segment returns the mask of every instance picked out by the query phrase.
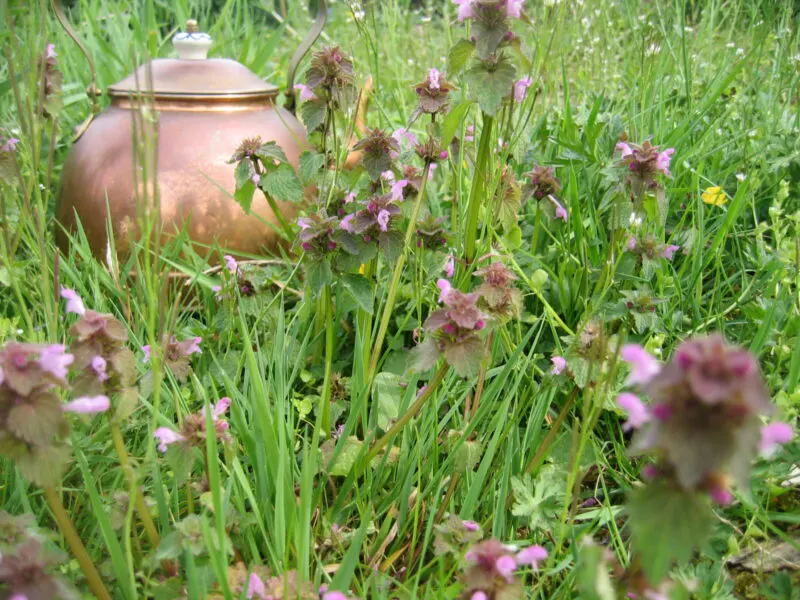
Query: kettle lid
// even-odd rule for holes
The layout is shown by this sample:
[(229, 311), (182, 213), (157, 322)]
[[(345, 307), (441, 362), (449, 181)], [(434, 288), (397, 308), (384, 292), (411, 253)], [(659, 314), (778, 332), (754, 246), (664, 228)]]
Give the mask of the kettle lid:
[(193, 100), (258, 99), (274, 97), (278, 92), (278, 87), (264, 81), (244, 65), (232, 59), (206, 58), (213, 39), (208, 34), (200, 32), (196, 22), (190, 19), (187, 23), (186, 31), (174, 34), (172, 42), (179, 55), (177, 59), (155, 59), (137, 69), (129, 76), (108, 88), (108, 96), (126, 98), (138, 94), (147, 94), (155, 99), (176, 100)]

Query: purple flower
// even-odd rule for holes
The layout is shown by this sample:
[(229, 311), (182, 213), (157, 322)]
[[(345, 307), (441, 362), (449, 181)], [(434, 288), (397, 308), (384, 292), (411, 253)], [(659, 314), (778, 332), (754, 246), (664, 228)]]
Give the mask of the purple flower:
[(470, 520), (464, 520), (463, 523), (464, 528), (468, 531), (472, 532), (476, 532), (480, 530), (480, 526), (477, 522)]
[[(217, 421), (227, 412), (230, 407), (231, 403), (231, 399), (227, 397), (222, 397), (219, 401), (212, 409), (212, 420)], [(205, 406), (201, 409), (200, 413), (205, 419)]]
[(395, 182), (391, 185), (391, 200), (395, 201), (399, 201), (403, 200), (404, 196), (404, 188), (409, 185), (409, 181), (405, 179), (400, 180)]
[(356, 193), (354, 192), (350, 192), (345, 196), (344, 203), (347, 204), (354, 202), (356, 199)]
[(378, 212), (376, 219), (379, 226), (380, 230), (384, 232), (388, 231), (388, 225), (391, 217), (391, 213), (387, 210), (383, 209)]
[(322, 600), (347, 600), (347, 596), (343, 593), (339, 591), (330, 591), (332, 592), (327, 592), (322, 596)]
[(513, 574), (517, 567), (517, 563), (513, 556), (506, 555), (498, 557), (495, 563), (495, 567), (498, 573), (510, 582), (513, 580)]
[(548, 553), (546, 549), (537, 545), (533, 545), (519, 551), (516, 556), (516, 563), (519, 565), (529, 565), (533, 568), (537, 570), (539, 562), (546, 560), (548, 556)]
[(641, 400), (635, 394), (629, 393), (623, 393), (618, 396), (617, 401), (618, 406), (627, 412), (628, 419), (622, 428), (626, 430), (639, 428), (650, 419), (650, 414), (647, 408)]
[(627, 344), (622, 346), (620, 355), (623, 360), (630, 364), (632, 369), (627, 382), (628, 385), (645, 384), (661, 371), (660, 363), (646, 351), (642, 346), (635, 344)]
[(424, 386), (420, 387), (418, 391), (417, 390), (416, 398), (420, 398), (421, 396), (427, 392), (429, 386), (423, 385)]
[(343, 230), (350, 233), (355, 233), (353, 223), (354, 217), (355, 219), (355, 214), (351, 214), (344, 217), (340, 222), (339, 227)]
[(107, 367), (107, 362), (103, 357), (98, 355), (92, 358), (90, 365), (92, 369), (95, 373), (98, 380), (102, 382), (108, 380), (109, 377), (106, 371)]
[(57, 57), (58, 56), (55, 50), (55, 44), (51, 43), (46, 46), (46, 59), (53, 59)]
[(631, 236), (628, 240), (626, 246), (628, 251), (634, 251), (637, 247), (638, 243), (635, 237)]
[(59, 379), (66, 379), (68, 372), (67, 367), (73, 362), (74, 358), (72, 354), (65, 353), (65, 345), (54, 344), (41, 348), (39, 359), (39, 366), (45, 371)]
[(720, 484), (714, 484), (709, 490), (709, 495), (714, 502), (722, 506), (727, 506), (731, 504), (733, 500), (733, 494), (728, 488)]
[(793, 429), (788, 423), (780, 422), (775, 422), (762, 427), (760, 434), (760, 448), (762, 455), (769, 456), (773, 454), (779, 446), (790, 442), (794, 435)]
[(566, 223), (568, 219), (568, 214), (566, 210), (562, 204), (552, 195), (548, 195), (548, 199), (554, 204), (555, 208), (555, 219), (561, 218)]
[(167, 452), (168, 446), (175, 443), (184, 441), (186, 438), (177, 432), (167, 427), (162, 427), (155, 430), (154, 437), (159, 441), (158, 450), (163, 453)]
[(193, 337), (178, 344), (178, 349), (181, 355), (186, 356), (196, 353), (203, 353), (199, 346), (202, 341), (202, 337)]
[(524, 0), (505, 0), (505, 6), (504, 6), (506, 13), (509, 18), (521, 18), (521, 11), (524, 4)]
[(552, 368), (550, 372), (553, 375), (559, 375), (563, 372), (567, 365), (567, 362), (565, 358), (561, 356), (554, 356), (551, 358)]
[(246, 597), (251, 600), (255, 596), (259, 598), (266, 598), (266, 588), (264, 583), (256, 573), (252, 573), (249, 578)]
[(457, 15), (459, 23), (464, 21), (464, 20), (473, 18), (474, 16), (473, 4), (477, 1), (475, 0), (452, 0), (454, 5), (455, 4), (459, 6)]
[(474, 141), (474, 134), (475, 128), (472, 124), (466, 128), (465, 133), (464, 140), (470, 142)]
[(675, 151), (675, 148), (669, 148), (664, 151), (659, 153), (656, 160), (655, 169), (662, 172), (665, 176), (671, 176), (669, 169), (671, 158)]
[(621, 152), (621, 158), (624, 159), (629, 156), (633, 155), (634, 151), (629, 144), (622, 142), (615, 145), (615, 150)]
[(94, 414), (108, 411), (110, 407), (110, 401), (108, 397), (104, 395), (99, 395), (95, 396), (84, 396), (62, 405), (63, 412), (70, 412), (78, 414)]
[(143, 358), (143, 362), (145, 363), (149, 362), (149, 361), (151, 357), (151, 349), (150, 345), (144, 345), (142, 348), (143, 354), (144, 354)]
[(419, 141), (415, 134), (414, 134), (405, 128), (399, 128), (392, 133), (392, 137), (401, 145), (404, 139), (411, 146), (416, 146), (419, 142)]
[(431, 68), (428, 73), (428, 79), (427, 77), (428, 84), (431, 90), (439, 90), (441, 86), (441, 73), (435, 68)]
[(520, 103), (523, 101), (526, 96), (528, 88), (532, 85), (532, 80), (528, 75), (515, 83), (514, 90), (514, 98), (515, 102)]
[(21, 141), (17, 138), (11, 137), (3, 143), (0, 147), (0, 152), (9, 153), (15, 151), (17, 144)]
[(294, 89), (300, 91), (300, 99), (303, 101), (309, 101), (316, 100), (317, 98), (312, 89), (308, 86), (304, 84), (295, 84)]
[(436, 284), (440, 291), (441, 292), (439, 297), (438, 302), (443, 303), (447, 301), (448, 294), (449, 294), (452, 288), (451, 284), (448, 280), (444, 279), (438, 279)]
[(223, 257), (226, 264), (226, 268), (232, 273), (236, 273), (238, 269), (238, 263), (231, 255), (226, 255)]
[(454, 276), (455, 268), (455, 264), (454, 257), (452, 254), (448, 256), (448, 259), (446, 263), (443, 270), (447, 278), (450, 279)]
[(482, 591), (479, 590), (475, 592), (470, 596), (470, 600), (489, 600), (489, 599), (486, 593)]
[(72, 289), (62, 287), (61, 292), (61, 297), (67, 300), (66, 310), (70, 313), (74, 313), (80, 315), (84, 315), (86, 310), (82, 300), (78, 294)]
[(661, 252), (662, 257), (668, 260), (672, 260), (676, 251), (680, 249), (680, 246), (676, 245), (666, 245)]
[(311, 228), (312, 224), (307, 218), (301, 217), (297, 219), (297, 223), (301, 230), (305, 230)]

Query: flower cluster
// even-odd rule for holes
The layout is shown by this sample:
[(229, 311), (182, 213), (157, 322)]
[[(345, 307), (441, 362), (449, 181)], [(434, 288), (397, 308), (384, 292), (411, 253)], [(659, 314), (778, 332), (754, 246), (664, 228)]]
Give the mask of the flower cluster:
[(565, 208), (558, 199), (557, 195), (560, 193), (562, 188), (559, 180), (555, 175), (555, 168), (539, 165), (535, 165), (532, 170), (525, 174), (526, 182), (523, 189), (524, 198), (533, 198), (539, 201), (546, 198), (550, 204), (550, 208), (552, 217), (557, 219), (568, 220), (568, 214)]
[(417, 225), (416, 233), (417, 237), (416, 243), (417, 247), (434, 250), (440, 249), (446, 245), (448, 241), (448, 234), (444, 228), (445, 218), (435, 218), (432, 214), (428, 213), (425, 218), (420, 220)]
[(431, 68), (425, 80), (420, 83), (414, 85), (415, 91), (419, 98), (419, 105), (415, 113), (412, 117), (412, 121), (421, 113), (433, 115), (446, 112), (447, 110), (449, 93), (457, 89), (445, 79), (444, 75), (435, 68)]
[(523, 598), (522, 581), (514, 576), (519, 567), (527, 566), (537, 569), (540, 562), (546, 560), (548, 553), (543, 547), (534, 545), (518, 550), (495, 539), (490, 539), (472, 546), (465, 555), (466, 568), (463, 577), (466, 589), (464, 598), (470, 600), (495, 600), (499, 598)]
[(773, 451), (776, 445), (788, 442), (792, 436), (791, 427), (783, 422), (762, 427), (761, 416), (771, 414), (773, 409), (756, 359), (744, 349), (727, 344), (719, 334), (691, 339), (680, 345), (669, 363), (662, 365), (638, 345), (624, 345), (620, 356), (633, 367), (628, 382), (639, 387), (651, 399), (648, 407), (633, 393), (621, 394), (617, 402), (628, 414), (626, 428), (638, 430), (633, 445), (634, 452), (655, 454), (658, 464), (648, 470), (649, 474), (673, 483), (686, 491), (704, 491), (721, 505), (732, 501), (731, 484), (746, 485), (752, 460), (759, 450), (767, 453)]
[[(205, 406), (200, 411), (188, 416), (184, 421), (180, 431), (165, 427), (155, 429), (154, 436), (159, 441), (158, 450), (166, 453), (170, 445), (177, 443), (187, 448), (192, 447), (205, 448), (207, 433), (207, 420)], [(227, 412), (231, 404), (231, 398), (223, 397), (217, 404), (212, 407), (211, 420), (213, 424), (215, 437), (225, 443), (230, 442), (229, 423), (221, 418)]]
[(304, 99), (316, 102), (332, 101), (334, 108), (341, 107), (346, 103), (352, 91), (354, 83), (352, 60), (337, 46), (335, 47), (327, 47), (313, 54), (309, 68), (306, 73), (306, 86), (301, 91), (301, 97), (305, 96)]
[[(177, 380), (182, 382), (187, 380), (192, 372), (190, 361), (190, 357), (194, 354), (202, 352), (199, 345), (202, 341), (202, 337), (194, 337), (179, 341), (174, 335), (167, 338), (165, 337), (163, 344), (163, 357), (164, 363), (170, 370)], [(149, 362), (152, 352), (150, 345), (146, 345), (142, 347), (144, 354), (144, 361)]]
[(396, 138), (380, 129), (376, 128), (368, 131), (364, 137), (353, 146), (354, 151), (362, 150), (361, 162), (373, 180), (378, 180), (384, 172), (391, 170), (393, 160), (399, 155), (400, 145)]
[(58, 107), (60, 102), (61, 86), (64, 78), (58, 68), (57, 61), (57, 54), (53, 43), (47, 45), (45, 50), (40, 59), (40, 67), (42, 75), (42, 98), (43, 102), (42, 109), (44, 118), (49, 118), (54, 116)]
[(497, 320), (505, 320), (519, 315), (522, 307), (522, 293), (513, 285), (517, 278), (502, 262), (495, 262), (475, 271), (474, 275), (482, 278), (482, 283), (476, 290), (480, 297), (480, 307)]
[(246, 598), (257, 600), (281, 600), (289, 597), (301, 600), (347, 600), (352, 597), (340, 591), (328, 591), (327, 586), (323, 584), (317, 591), (309, 581), (301, 585), (298, 580), (296, 572), (291, 571), (279, 576), (270, 577), (261, 568), (262, 574), (254, 571), (246, 582)]
[(111, 398), (115, 399), (114, 416), (121, 419), (127, 416), (134, 408), (138, 399), (138, 392), (135, 386), (136, 374), (135, 357), (126, 344), (128, 340), (128, 332), (124, 325), (112, 315), (99, 313), (86, 309), (81, 298), (74, 290), (62, 288), (61, 295), (67, 302), (66, 311), (80, 316), (70, 329), (70, 335), (74, 338), (69, 348), (74, 360), (73, 368), (77, 373), (72, 384), (73, 392), (84, 398), (109, 403)]
[(320, 259), (327, 256), (338, 247), (337, 243), (334, 239), (334, 234), (339, 226), (339, 220), (334, 217), (328, 217), (324, 214), (312, 214), (306, 217), (297, 218), (297, 223), (300, 227), (300, 232), (298, 236), (298, 240), (303, 251), (309, 255), (312, 259)]
[(58, 574), (58, 566), (65, 561), (61, 554), (45, 548), (39, 536), (33, 528), (34, 520), (30, 515), (14, 516), (4, 511), (0, 511), (0, 596), (13, 600), (73, 600), (77, 595)]
[(367, 244), (376, 243), (387, 256), (394, 256), (399, 249), (398, 244), (402, 245), (402, 236), (397, 227), (402, 211), (391, 194), (377, 195), (373, 196), (367, 200), (358, 203), (362, 208), (344, 217), (339, 224), (340, 229), (358, 238)]
[(634, 197), (639, 197), (645, 190), (658, 188), (659, 184), (656, 178), (658, 174), (671, 177), (669, 169), (671, 158), (675, 151), (673, 147), (662, 151), (659, 147), (651, 144), (649, 140), (639, 145), (622, 141), (616, 145), (616, 150), (621, 153), (619, 165), (628, 168), (628, 178)]
[(477, 333), (485, 328), (487, 316), (480, 309), (477, 304), (480, 294), (476, 293), (466, 294), (451, 286), (449, 280), (441, 279), (436, 283), (441, 292), (439, 301), (444, 304), (444, 308), (432, 312), (424, 323), (423, 328), (427, 335), (424, 341), (415, 348), (413, 354), (413, 367), (420, 371), (433, 367), (442, 354), (448, 363), (460, 376), (469, 377), (477, 372), (486, 352), (482, 341)]

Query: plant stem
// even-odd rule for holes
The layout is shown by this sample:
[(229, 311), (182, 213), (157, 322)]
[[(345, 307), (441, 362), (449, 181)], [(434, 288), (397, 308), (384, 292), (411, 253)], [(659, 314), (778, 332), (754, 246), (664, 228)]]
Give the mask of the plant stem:
[(325, 285), (323, 291), (325, 318), (325, 362), (322, 401), (321, 432), (326, 437), (329, 435), (331, 427), (330, 419), (331, 411), (331, 381), (334, 344), (333, 308), (330, 285)]
[(144, 499), (143, 493), (137, 484), (136, 480), (118, 423), (112, 420), (110, 426), (113, 441), (118, 457), (120, 464), (128, 479), (132, 494), (135, 494), (135, 506), (152, 547), (155, 548), (160, 544), (160, 536)]
[(52, 487), (44, 488), (45, 497), (51, 509), (61, 531), (72, 553), (78, 561), (85, 576), (90, 589), (95, 596), (102, 600), (111, 600), (111, 597), (78, 534), (62, 503), (60, 496)]
[(399, 418), (385, 434), (373, 444), (366, 456), (362, 462), (359, 472), (371, 462), (384, 447), (388, 445), (396, 434), (400, 432), (405, 425), (417, 414), (443, 380), (450, 366), (445, 363), (437, 372), (434, 377), (428, 384), (425, 390), (406, 412), (403, 416)]
[(417, 221), (421, 206), (424, 197), (431, 166), (431, 162), (426, 162), (423, 173), (421, 187), (412, 211), (406, 232), (402, 253), (395, 266), (386, 298), (386, 302), (381, 319), (367, 374), (366, 383), (369, 389), (375, 373), (383, 344), (388, 328), (399, 287), (400, 280), (408, 254), (412, 236), (416, 228)]
[(471, 188), (465, 233), (465, 257), (468, 264), (474, 259), (476, 247), (476, 239), (479, 213), (485, 190), (487, 164), (491, 153), (491, 146), (494, 118), (484, 113), (483, 118), (483, 126), (476, 163), (475, 178)]

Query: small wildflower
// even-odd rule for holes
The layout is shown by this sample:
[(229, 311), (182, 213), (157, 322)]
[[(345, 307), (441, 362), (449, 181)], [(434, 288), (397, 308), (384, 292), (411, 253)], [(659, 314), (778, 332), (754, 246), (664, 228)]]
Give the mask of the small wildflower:
[(332, 591), (328, 592), (325, 592), (322, 597), (322, 600), (347, 600), (347, 596), (343, 593), (339, 591)]
[(110, 401), (108, 397), (104, 395), (100, 395), (92, 397), (82, 397), (62, 405), (63, 412), (70, 412), (80, 414), (93, 414), (101, 412), (107, 412), (110, 408)]
[(458, 5), (457, 17), (460, 23), (465, 20), (474, 18), (474, 13), (473, 6), (477, 0), (452, 0), (453, 4)]
[(419, 143), (417, 136), (405, 128), (399, 128), (392, 133), (392, 137), (400, 144), (404, 142), (413, 147)]
[(20, 142), (19, 138), (11, 137), (6, 140), (0, 144), (0, 152), (7, 153), (15, 152), (17, 144)]
[(661, 252), (662, 257), (668, 260), (672, 260), (676, 251), (680, 249), (680, 246), (676, 245), (666, 245)]
[(185, 438), (177, 432), (167, 427), (162, 427), (155, 430), (154, 437), (159, 441), (158, 450), (164, 453), (168, 451), (168, 446), (174, 443), (185, 441)]
[(794, 433), (792, 427), (788, 423), (780, 422), (775, 422), (761, 428), (760, 435), (760, 452), (767, 457), (773, 454), (779, 446), (789, 443), (794, 438)]
[(72, 354), (65, 353), (66, 349), (64, 345), (57, 344), (45, 346), (41, 350), (38, 362), (42, 370), (61, 380), (66, 380), (68, 373), (68, 366), (73, 363), (74, 358)]
[(107, 373), (107, 361), (101, 356), (99, 355), (92, 358), (90, 365), (92, 369), (96, 375), (98, 380), (102, 382), (108, 380), (109, 376)]
[(266, 588), (263, 581), (256, 573), (252, 573), (249, 578), (246, 595), (247, 599), (258, 598), (266, 598)]
[(86, 311), (85, 307), (81, 298), (74, 290), (62, 287), (61, 292), (61, 297), (67, 299), (67, 304), (66, 308), (67, 312), (74, 313), (80, 315), (84, 315)]
[(650, 413), (645, 405), (635, 394), (629, 393), (621, 393), (616, 400), (619, 407), (626, 411), (628, 419), (623, 426), (624, 430), (638, 429), (650, 419)]
[(487, 313), (502, 320), (517, 316), (522, 310), (522, 293), (513, 285), (517, 278), (503, 263), (498, 261), (490, 264), (475, 271), (474, 276), (482, 277), (483, 281), (476, 291), (481, 297), (480, 305)]
[(620, 165), (628, 168), (628, 177), (634, 196), (640, 195), (643, 190), (658, 188), (659, 184), (656, 180), (656, 175), (660, 173), (667, 177), (672, 177), (669, 169), (671, 158), (675, 151), (673, 147), (662, 151), (657, 146), (652, 145), (648, 140), (640, 145), (623, 142), (618, 143), (615, 148), (620, 154)]
[(226, 255), (223, 257), (226, 264), (226, 268), (232, 273), (236, 274), (238, 270), (238, 263), (231, 255)]
[(553, 375), (560, 375), (565, 370), (567, 366), (567, 362), (565, 358), (561, 356), (553, 356), (551, 359), (552, 367), (550, 373)]
[(318, 98), (310, 87), (304, 84), (295, 84), (294, 89), (300, 91), (300, 99), (303, 101), (310, 101), (317, 100)]
[(528, 89), (533, 83), (532, 79), (528, 75), (515, 83), (514, 90), (514, 98), (515, 102), (520, 103), (524, 100), (527, 94)]
[(463, 523), (464, 528), (469, 531), (474, 532), (479, 531), (480, 529), (480, 525), (474, 521), (470, 520), (464, 520)]
[(715, 206), (722, 206), (727, 203), (728, 199), (726, 195), (719, 186), (705, 188), (705, 191), (701, 194), (701, 198), (704, 203)]
[(362, 150), (361, 162), (373, 180), (378, 180), (382, 173), (391, 169), (393, 158), (399, 154), (400, 146), (397, 140), (393, 137), (387, 134), (382, 130), (376, 128), (371, 130), (358, 142), (353, 147), (354, 150)]
[(447, 278), (451, 280), (454, 275), (455, 271), (455, 260), (452, 254), (448, 256), (448, 259), (443, 270)]
[(626, 344), (621, 347), (620, 355), (623, 360), (631, 365), (631, 373), (627, 381), (627, 385), (639, 385), (647, 383), (660, 372), (661, 368), (659, 362), (646, 351), (642, 346), (635, 344)]
[(526, 195), (531, 196), (538, 200), (552, 195), (557, 196), (560, 192), (562, 188), (559, 180), (555, 175), (555, 168), (539, 165), (535, 165), (532, 170), (525, 174), (527, 181), (525, 188)]
[(518, 565), (528, 565), (537, 570), (539, 563), (547, 559), (548, 553), (546, 549), (537, 545), (532, 545), (518, 552), (515, 558)]
[(555, 208), (555, 219), (561, 219), (565, 222), (569, 221), (568, 220), (568, 214), (566, 210), (562, 204), (552, 195), (548, 195), (548, 199), (552, 202)]
[(428, 72), (426, 79), (422, 82), (415, 85), (414, 87), (419, 99), (418, 113), (431, 114), (443, 113), (447, 109), (449, 93), (457, 88), (446, 81), (442, 73), (432, 67)]

